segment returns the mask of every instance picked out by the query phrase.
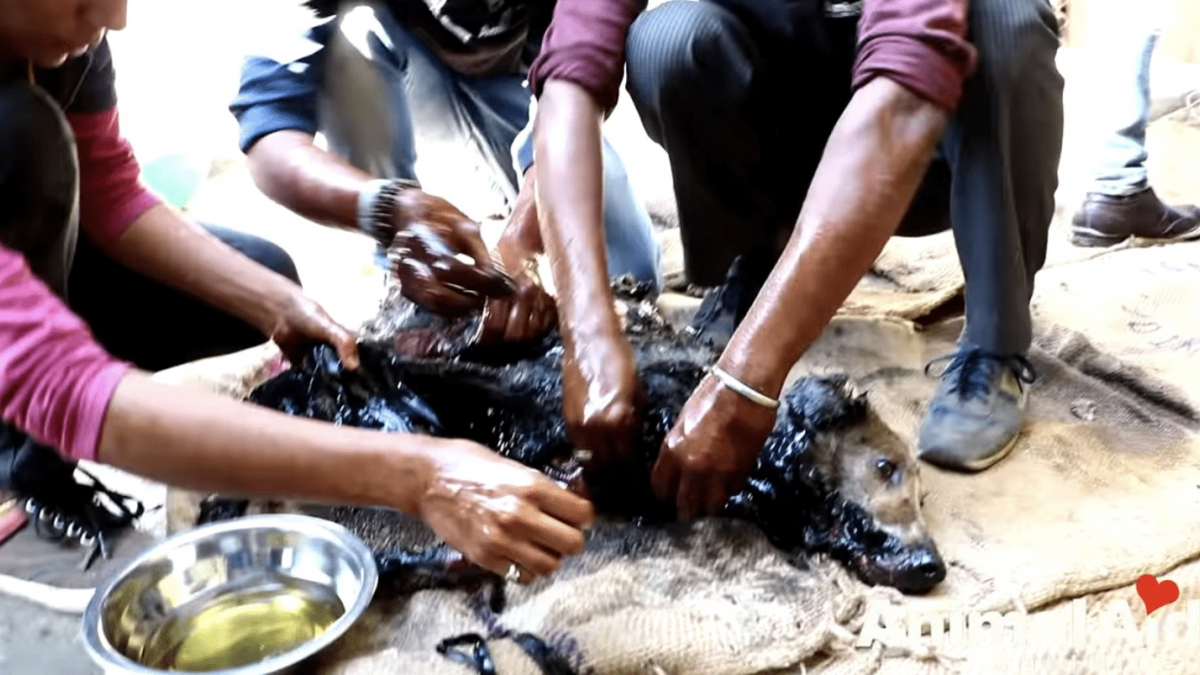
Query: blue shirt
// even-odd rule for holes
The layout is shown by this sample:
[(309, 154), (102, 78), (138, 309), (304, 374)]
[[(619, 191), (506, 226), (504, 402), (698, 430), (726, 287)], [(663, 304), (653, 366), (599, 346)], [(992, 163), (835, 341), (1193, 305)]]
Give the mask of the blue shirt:
[(323, 80), (323, 54), (336, 26), (336, 18), (320, 22), (300, 35), (266, 44), (259, 54), (248, 56), (243, 64), (239, 91), (230, 105), (230, 110), (239, 123), (239, 148), (247, 153), (261, 137), (289, 129), (315, 136), (320, 127), (319, 108), (320, 85)]

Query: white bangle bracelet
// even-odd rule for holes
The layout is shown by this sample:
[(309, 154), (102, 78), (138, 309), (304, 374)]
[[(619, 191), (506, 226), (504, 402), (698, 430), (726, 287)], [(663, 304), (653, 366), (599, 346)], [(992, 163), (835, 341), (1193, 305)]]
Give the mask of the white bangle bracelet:
[(739, 394), (759, 405), (771, 409), (777, 409), (779, 406), (779, 401), (763, 394), (746, 385), (723, 370), (715, 364), (709, 370), (718, 380), (722, 385)]

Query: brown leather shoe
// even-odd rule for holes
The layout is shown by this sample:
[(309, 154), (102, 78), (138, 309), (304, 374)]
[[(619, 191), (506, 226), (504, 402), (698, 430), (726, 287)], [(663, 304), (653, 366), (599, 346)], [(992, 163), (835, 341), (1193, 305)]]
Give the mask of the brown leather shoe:
[(1118, 244), (1132, 237), (1161, 240), (1188, 240), (1200, 238), (1200, 209), (1194, 206), (1172, 207), (1162, 202), (1151, 188), (1125, 197), (1113, 197), (1089, 192), (1082, 207), (1075, 215), (1072, 222), (1072, 243), (1078, 246), (1095, 247), (1104, 247)]

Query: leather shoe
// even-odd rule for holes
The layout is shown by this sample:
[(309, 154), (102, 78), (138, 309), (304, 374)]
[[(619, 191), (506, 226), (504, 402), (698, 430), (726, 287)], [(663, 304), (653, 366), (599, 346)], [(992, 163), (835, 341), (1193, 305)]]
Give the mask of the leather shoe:
[(1122, 197), (1115, 197), (1089, 192), (1082, 207), (1074, 216), (1071, 227), (1073, 244), (1086, 247), (1105, 247), (1118, 244), (1132, 237), (1156, 240), (1180, 241), (1200, 238), (1200, 209), (1194, 206), (1173, 207), (1163, 203), (1150, 187), (1140, 192)]

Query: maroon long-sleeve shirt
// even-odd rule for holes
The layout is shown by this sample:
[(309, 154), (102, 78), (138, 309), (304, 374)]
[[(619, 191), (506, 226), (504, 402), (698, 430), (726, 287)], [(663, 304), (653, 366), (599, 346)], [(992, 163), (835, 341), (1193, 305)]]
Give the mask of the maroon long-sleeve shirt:
[[(966, 38), (966, 0), (865, 0), (859, 24), (859, 50), (852, 76), (853, 88), (860, 88), (878, 76), (887, 77), (948, 112), (958, 106), (964, 81), (975, 68), (976, 52)], [(646, 0), (558, 0), (540, 55), (531, 68), (529, 80), (536, 96), (548, 80), (567, 80), (590, 92), (605, 111), (611, 111), (617, 102), (624, 71), (626, 39), (631, 23), (647, 6)]]

